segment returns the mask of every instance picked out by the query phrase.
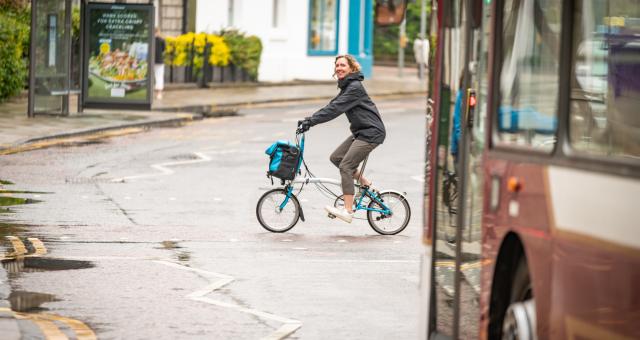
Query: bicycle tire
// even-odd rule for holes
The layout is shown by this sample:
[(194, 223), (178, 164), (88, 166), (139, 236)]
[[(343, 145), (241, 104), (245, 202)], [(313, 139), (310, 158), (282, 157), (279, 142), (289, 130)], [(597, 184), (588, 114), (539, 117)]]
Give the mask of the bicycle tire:
[[(287, 231), (294, 227), (300, 218), (300, 204), (293, 193), (289, 199), (290, 200), (282, 211), (279, 211), (279, 207), (286, 196), (287, 192), (285, 189), (279, 188), (270, 190), (263, 194), (258, 201), (256, 207), (256, 215), (259, 222), (262, 227), (271, 232), (278, 233), (282, 233)], [(275, 213), (275, 216), (268, 215)]]
[[(391, 215), (385, 215), (385, 214), (373, 211), (367, 211), (367, 219), (373, 230), (382, 235), (394, 235), (399, 233), (406, 228), (410, 220), (411, 214), (411, 210), (408, 202), (404, 196), (396, 192), (386, 191), (378, 194), (379, 197), (392, 211)], [(370, 208), (381, 208), (379, 204), (373, 199), (368, 206)], [(401, 222), (397, 226), (391, 223), (392, 220)], [(385, 228), (385, 222), (388, 227)]]

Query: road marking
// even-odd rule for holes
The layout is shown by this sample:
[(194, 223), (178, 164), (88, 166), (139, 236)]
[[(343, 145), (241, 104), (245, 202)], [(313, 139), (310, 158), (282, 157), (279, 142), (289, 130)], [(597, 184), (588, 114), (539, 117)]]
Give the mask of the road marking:
[(31, 243), (35, 249), (35, 254), (38, 255), (43, 255), (47, 254), (47, 250), (42, 241), (37, 238), (28, 238), (28, 239)]
[(97, 339), (95, 334), (87, 325), (82, 322), (78, 320), (64, 317), (56, 315), (43, 313), (39, 313), (37, 314), (30, 314), (30, 316), (34, 316), (39, 319), (43, 319), (60, 322), (66, 324), (76, 335), (76, 340), (93, 340)]
[(419, 182), (424, 183), (424, 175), (419, 175), (415, 176), (411, 176), (410, 178)]
[(170, 167), (181, 165), (192, 164), (206, 162), (211, 161), (211, 158), (203, 153), (199, 152), (193, 152), (199, 159), (181, 161), (167, 162), (155, 164), (151, 165), (151, 168), (160, 171), (155, 173), (148, 173), (136, 175), (128, 176), (120, 178), (113, 179), (112, 182), (123, 182), (127, 180), (137, 179), (144, 178), (160, 176), (173, 174), (174, 172)]
[(26, 248), (24, 244), (18, 237), (12, 236), (6, 236), (6, 237), (11, 243), (14, 251), (6, 255), (9, 256), (19, 256), (27, 254), (27, 252)]
[(172, 262), (161, 260), (156, 260), (154, 262), (183, 270), (195, 272), (210, 280), (215, 279), (216, 281), (205, 287), (186, 296), (189, 299), (226, 308), (253, 315), (264, 319), (268, 319), (283, 323), (277, 330), (262, 339), (277, 340), (281, 340), (293, 333), (302, 326), (301, 322), (297, 320), (291, 319), (273, 314), (255, 309), (247, 308), (237, 305), (212, 299), (204, 296), (236, 280), (232, 276), (203, 270), (186, 266)]
[(56, 321), (62, 323), (69, 327), (75, 334), (75, 339), (80, 340), (96, 340), (97, 337), (91, 328), (79, 320), (68, 318), (52, 314), (40, 313), (29, 313), (15, 312), (8, 308), (0, 308), (0, 312), (5, 312), (13, 314), (13, 317), (19, 320), (29, 320), (38, 326), (47, 340), (68, 340), (68, 338), (53, 321)]

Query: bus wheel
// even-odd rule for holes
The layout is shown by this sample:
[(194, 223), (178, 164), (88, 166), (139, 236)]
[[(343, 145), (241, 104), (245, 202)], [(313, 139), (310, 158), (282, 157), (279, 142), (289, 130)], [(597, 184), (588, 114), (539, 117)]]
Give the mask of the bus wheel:
[(536, 310), (532, 290), (530, 276), (527, 265), (526, 258), (522, 257), (519, 263), (513, 278), (511, 290), (510, 303), (504, 316), (502, 327), (502, 339), (534, 340), (537, 339), (536, 322)]
[(537, 339), (536, 334), (535, 302), (531, 299), (526, 301), (513, 303), (510, 305), (506, 313), (503, 323), (502, 335), (503, 335), (502, 339), (532, 340)]

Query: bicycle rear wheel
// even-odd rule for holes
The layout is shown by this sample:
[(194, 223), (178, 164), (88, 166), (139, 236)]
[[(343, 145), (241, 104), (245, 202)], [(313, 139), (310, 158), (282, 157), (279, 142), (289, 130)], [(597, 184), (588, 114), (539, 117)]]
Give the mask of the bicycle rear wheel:
[[(367, 219), (371, 227), (380, 234), (385, 235), (394, 235), (405, 229), (409, 222), (411, 215), (410, 207), (405, 197), (398, 193), (394, 192), (381, 192), (379, 195), (379, 199), (391, 210), (391, 214), (385, 214), (381, 212), (367, 210)], [(376, 200), (372, 200), (369, 204), (368, 208), (379, 209), (384, 209)]]
[(283, 209), (281, 211), (280, 206), (286, 197), (287, 191), (284, 189), (273, 189), (264, 193), (257, 203), (256, 210), (257, 218), (262, 227), (271, 232), (280, 233), (288, 231), (295, 226), (300, 216), (300, 206), (296, 197), (293, 194)]

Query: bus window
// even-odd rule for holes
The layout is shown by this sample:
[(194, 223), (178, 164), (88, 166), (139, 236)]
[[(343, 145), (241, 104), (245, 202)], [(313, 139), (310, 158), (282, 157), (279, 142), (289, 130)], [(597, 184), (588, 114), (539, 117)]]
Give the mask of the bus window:
[(592, 0), (577, 1), (574, 13), (575, 17), (573, 34), (571, 92), (570, 120), (569, 127), (572, 146), (579, 151), (594, 154), (640, 158), (640, 116), (637, 112), (640, 105), (640, 0), (616, 1), (607, 2)]
[(500, 104), (497, 115), (498, 143), (532, 148), (551, 152), (555, 143), (555, 134), (557, 127), (557, 116), (559, 40), (561, 25), (561, 11), (560, 0), (505, 0), (503, 8), (502, 43), (502, 64), (500, 78)]

